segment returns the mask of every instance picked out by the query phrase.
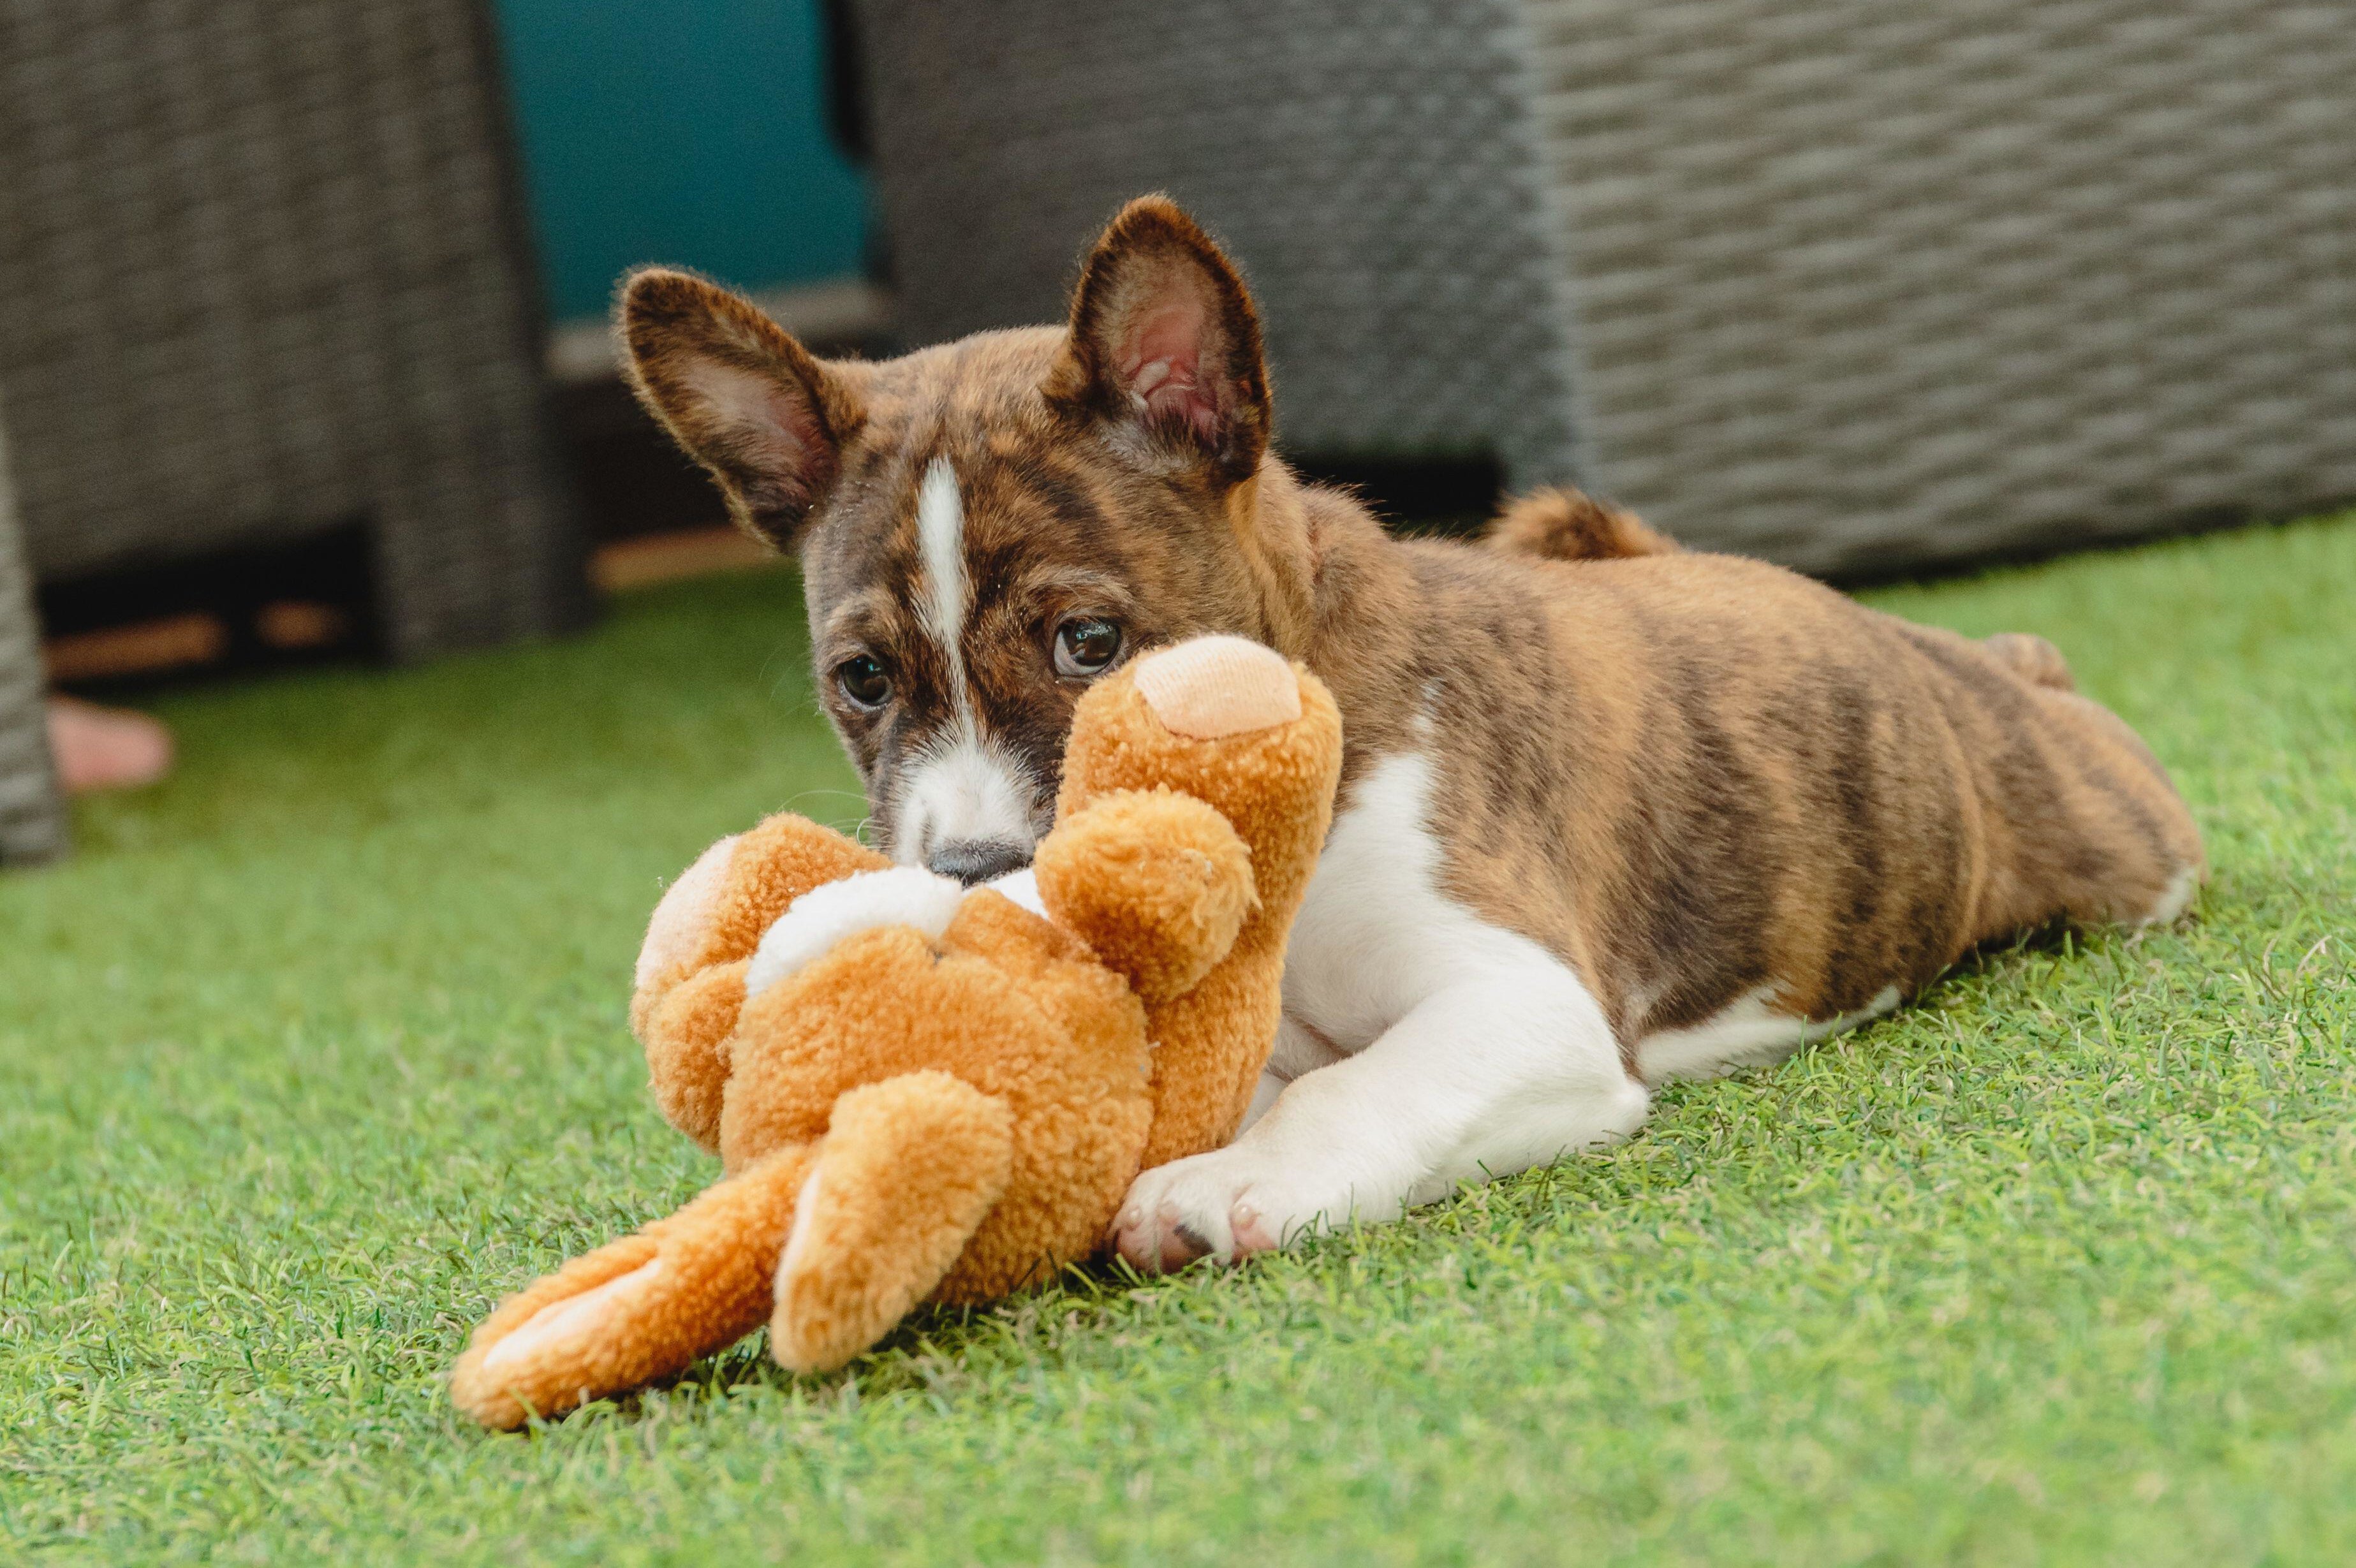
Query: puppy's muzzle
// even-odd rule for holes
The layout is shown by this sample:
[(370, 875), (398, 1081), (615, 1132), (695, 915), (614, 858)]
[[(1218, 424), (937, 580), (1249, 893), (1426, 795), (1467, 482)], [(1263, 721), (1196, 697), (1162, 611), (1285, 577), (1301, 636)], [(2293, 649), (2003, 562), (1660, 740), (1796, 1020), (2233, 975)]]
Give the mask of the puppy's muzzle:
[(925, 865), (931, 871), (971, 886), (988, 882), (1025, 867), (1032, 859), (1032, 845), (992, 839), (950, 840), (934, 847), (926, 856)]

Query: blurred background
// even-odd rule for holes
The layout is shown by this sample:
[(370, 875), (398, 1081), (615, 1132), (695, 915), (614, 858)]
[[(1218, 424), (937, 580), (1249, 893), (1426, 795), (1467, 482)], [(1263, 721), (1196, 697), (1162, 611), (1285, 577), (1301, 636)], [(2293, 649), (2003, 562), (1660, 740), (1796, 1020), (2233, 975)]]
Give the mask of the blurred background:
[(53, 691), (119, 700), (155, 683), (334, 660), (405, 660), (582, 625), (604, 592), (752, 560), (705, 485), (634, 408), (617, 378), (604, 312), (617, 276), (647, 261), (689, 264), (746, 291), (820, 352), (880, 354), (987, 326), (1055, 319), (1080, 248), (1125, 197), (1162, 187), (1190, 205), (1244, 262), (1268, 317), (1281, 448), (1312, 475), (1355, 483), (1404, 528), (1473, 528), (1504, 489), (1565, 480), (1615, 496), (1691, 544), (1763, 555), (1846, 581), (2303, 509), (2356, 494), (2356, 38), (2341, 5), (2221, 0), (1702, 0), (1672, 8), (1618, 0), (0, 0), (0, 858), (36, 859), (59, 849)]

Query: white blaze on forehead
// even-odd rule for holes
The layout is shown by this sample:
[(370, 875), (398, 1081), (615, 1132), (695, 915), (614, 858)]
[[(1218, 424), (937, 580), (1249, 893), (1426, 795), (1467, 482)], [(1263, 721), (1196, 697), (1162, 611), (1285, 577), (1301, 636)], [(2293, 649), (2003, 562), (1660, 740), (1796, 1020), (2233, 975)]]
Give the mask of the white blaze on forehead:
[(964, 513), (957, 475), (947, 457), (935, 457), (926, 466), (918, 486), (916, 521), (922, 577), (914, 606), (922, 631), (940, 648), (950, 683), (951, 722), (905, 765), (899, 791), (900, 813), (893, 838), (896, 859), (916, 863), (944, 843), (984, 841), (1025, 846), (1033, 842), (1034, 787), (1020, 763), (981, 732), (960, 646), (969, 592), (964, 552)]
[(920, 483), (917, 503), (917, 530), (924, 581), (916, 609), (926, 633), (942, 648), (957, 688), (954, 696), (961, 718), (969, 718), (970, 707), (961, 654), (961, 641), (968, 591), (963, 542), (964, 514), (957, 477), (947, 457), (936, 457), (927, 466)]

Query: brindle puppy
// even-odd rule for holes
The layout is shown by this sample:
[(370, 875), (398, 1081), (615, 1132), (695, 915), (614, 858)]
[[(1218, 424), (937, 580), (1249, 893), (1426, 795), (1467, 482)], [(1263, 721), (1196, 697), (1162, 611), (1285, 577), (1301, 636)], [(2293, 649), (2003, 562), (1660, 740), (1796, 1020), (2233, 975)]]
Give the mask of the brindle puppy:
[(1178, 208), (1151, 197), (1125, 208), (1087, 258), (1067, 327), (986, 333), (882, 364), (821, 362), (740, 297), (672, 271), (639, 273), (622, 301), (622, 323), (643, 400), (715, 477), (740, 523), (802, 560), (823, 700), (866, 782), (883, 842), (894, 857), (971, 880), (1013, 876), (1048, 822), (1071, 704), (1087, 683), (1145, 647), (1205, 632), (1240, 633), (1307, 662), (1340, 700), (1348, 744), (1340, 811), (1291, 942), (1282, 1024), (1257, 1119), (1233, 1145), (1143, 1175), (1117, 1227), (1121, 1252), (1148, 1268), (1269, 1248), (1313, 1225), (1367, 1219), (1633, 1132), (1660, 1081), (1768, 1061), (1914, 996), (1974, 944), (2050, 922), (2164, 922), (2182, 911), (2203, 870), (2200, 835), (2158, 763), (2122, 721), (2075, 692), (2058, 653), (2034, 637), (1971, 640), (1879, 614), (1797, 575), (1750, 560), (1678, 551), (1632, 518), (1559, 496), (1524, 504), (1489, 547), (1392, 539), (1350, 496), (1302, 485), (1269, 450), (1271, 412), (1256, 310), (1234, 266)]

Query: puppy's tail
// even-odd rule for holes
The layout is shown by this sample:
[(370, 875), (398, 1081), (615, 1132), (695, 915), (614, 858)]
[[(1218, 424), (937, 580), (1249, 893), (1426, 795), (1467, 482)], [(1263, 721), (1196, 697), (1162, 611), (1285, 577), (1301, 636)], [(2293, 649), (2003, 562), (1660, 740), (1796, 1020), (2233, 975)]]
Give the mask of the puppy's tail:
[(1501, 552), (1557, 560), (1598, 560), (1680, 553), (1678, 545), (1624, 509), (1601, 503), (1572, 488), (1549, 486), (1535, 490), (1510, 502), (1491, 525), (1483, 539), (1488, 548)]
[(2074, 677), (2062, 652), (2047, 639), (2031, 634), (2001, 633), (1984, 638), (1984, 645), (2011, 668), (2016, 675), (2031, 684), (2062, 691), (2074, 691)]

